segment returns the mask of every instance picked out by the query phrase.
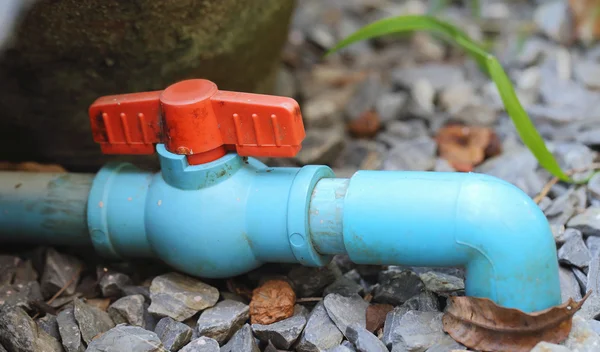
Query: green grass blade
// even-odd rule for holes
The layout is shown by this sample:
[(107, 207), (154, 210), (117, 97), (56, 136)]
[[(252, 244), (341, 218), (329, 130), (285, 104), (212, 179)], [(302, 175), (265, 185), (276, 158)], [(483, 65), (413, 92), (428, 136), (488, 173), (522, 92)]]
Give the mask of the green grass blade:
[(422, 30), (435, 32), (441, 34), (443, 38), (459, 46), (469, 54), (480, 66), (483, 70), (496, 84), (506, 110), (513, 122), (519, 135), (525, 144), (537, 159), (540, 165), (553, 175), (566, 182), (574, 182), (562, 169), (552, 154), (547, 148), (543, 140), (520, 103), (510, 80), (496, 58), (488, 53), (472, 40), (463, 32), (450, 24), (429, 16), (410, 15), (383, 19), (370, 24), (364, 27), (342, 40), (326, 53), (326, 56), (356, 42), (386, 35)]

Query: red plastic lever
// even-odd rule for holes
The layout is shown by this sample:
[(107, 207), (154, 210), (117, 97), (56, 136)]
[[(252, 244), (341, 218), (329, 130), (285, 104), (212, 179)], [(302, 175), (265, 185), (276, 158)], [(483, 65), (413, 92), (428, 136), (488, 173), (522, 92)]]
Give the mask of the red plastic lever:
[(94, 141), (100, 144), (104, 154), (153, 154), (155, 143), (164, 143), (167, 150), (173, 153), (187, 155), (189, 163), (193, 165), (213, 161), (224, 155), (229, 150), (233, 150), (242, 156), (271, 157), (292, 157), (298, 153), (305, 135), (303, 123), (298, 103), (291, 98), (258, 94), (220, 91), (212, 81), (198, 79), (178, 82), (161, 91), (127, 94), (101, 97), (90, 106), (89, 113)]

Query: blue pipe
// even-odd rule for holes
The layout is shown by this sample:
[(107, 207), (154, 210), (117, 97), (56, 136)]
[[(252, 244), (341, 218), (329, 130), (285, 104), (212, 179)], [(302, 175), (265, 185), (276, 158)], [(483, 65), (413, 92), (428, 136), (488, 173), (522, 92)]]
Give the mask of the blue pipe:
[[(161, 172), (155, 174), (142, 171), (130, 164), (108, 164), (92, 179), (91, 175), (53, 175), (0, 172), (0, 241), (83, 245), (91, 243), (100, 254), (110, 258), (157, 257), (178, 270), (198, 277), (219, 278), (242, 274), (267, 262), (298, 263), (309, 266), (323, 266), (336, 254), (347, 254), (354, 263), (421, 266), (462, 266), (466, 268), (466, 295), (488, 298), (503, 306), (530, 312), (542, 310), (561, 303), (556, 250), (548, 222), (536, 204), (517, 187), (495, 178), (481, 174), (385, 171), (359, 171), (350, 178), (337, 178), (327, 166), (307, 166), (300, 168), (269, 168), (257, 160), (230, 154), (210, 163), (190, 166), (184, 156), (170, 153), (159, 143), (157, 150), (161, 163)], [(63, 184), (57, 190), (70, 206), (70, 211), (59, 211), (64, 202), (56, 202), (56, 194), (49, 198), (49, 184)], [(17, 188), (12, 185), (18, 179), (23, 185)], [(47, 229), (48, 220), (54, 221), (54, 227)]]

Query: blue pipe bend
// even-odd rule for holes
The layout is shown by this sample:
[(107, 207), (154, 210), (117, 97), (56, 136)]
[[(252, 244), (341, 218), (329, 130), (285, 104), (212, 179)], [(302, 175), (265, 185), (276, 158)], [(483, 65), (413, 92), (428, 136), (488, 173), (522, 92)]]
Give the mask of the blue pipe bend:
[[(314, 191), (310, 212), (315, 246), (325, 254), (347, 253), (353, 262), (361, 264), (388, 264), (416, 266), (466, 267), (466, 292), (467, 296), (486, 297), (504, 306), (530, 312), (544, 309), (561, 303), (560, 288), (555, 242), (545, 216), (532, 199), (514, 185), (490, 176), (479, 174), (455, 173), (358, 171), (347, 184), (336, 180), (321, 180)], [(332, 241), (333, 233), (327, 233), (326, 226), (338, 232), (340, 225), (343, 229), (343, 241)], [(335, 199), (336, 195), (344, 194), (343, 203)]]
[[(68, 196), (74, 204), (87, 205), (87, 211), (73, 211), (60, 215), (62, 221), (75, 231), (67, 237), (69, 242), (86, 244), (90, 239), (98, 252), (112, 258), (157, 257), (178, 270), (196, 276), (211, 278), (231, 277), (251, 270), (267, 262), (290, 263), (318, 266), (328, 263), (333, 255), (347, 253), (351, 260), (360, 264), (427, 266), (464, 266), (467, 272), (466, 295), (489, 298), (503, 306), (530, 312), (545, 309), (561, 303), (555, 244), (547, 220), (536, 204), (517, 187), (493, 177), (478, 174), (387, 171), (359, 171), (350, 178), (336, 178), (330, 168), (323, 166), (308, 166), (301, 168), (270, 168), (253, 158), (244, 159), (232, 153), (205, 165), (189, 166), (184, 156), (171, 154), (160, 144), (157, 149), (161, 162), (161, 172), (156, 174), (142, 171), (130, 164), (109, 164), (95, 176), (88, 196), (85, 185)], [(44, 201), (44, 211), (26, 205), (35, 203), (35, 198), (49, 200), (45, 183), (56, 185), (56, 178), (39, 176), (42, 181), (27, 194), (27, 204), (23, 205), (18, 188), (0, 186), (0, 242), (17, 241), (11, 234), (16, 232), (31, 243), (37, 236), (46, 243), (65, 243), (67, 236), (57, 229), (51, 234), (43, 226), (56, 218), (56, 213), (48, 210), (55, 203)], [(2, 216), (12, 209), (19, 210), (20, 218)], [(70, 189), (70, 177), (60, 176), (66, 190)]]

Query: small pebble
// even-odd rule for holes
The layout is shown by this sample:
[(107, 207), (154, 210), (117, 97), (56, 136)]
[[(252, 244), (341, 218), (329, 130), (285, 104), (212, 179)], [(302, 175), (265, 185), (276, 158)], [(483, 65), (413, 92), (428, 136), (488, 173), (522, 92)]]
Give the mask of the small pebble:
[(212, 338), (221, 344), (228, 340), (249, 318), (249, 306), (243, 303), (231, 300), (224, 300), (211, 307), (202, 312), (198, 320), (197, 325), (198, 335)]
[(591, 259), (590, 252), (583, 240), (582, 236), (571, 235), (561, 247), (558, 251), (558, 256), (560, 261), (567, 264), (573, 265), (582, 269), (587, 268)]
[(123, 325), (118, 325), (93, 340), (88, 346), (85, 352), (100, 352), (117, 351), (140, 352), (163, 352), (166, 351), (156, 333), (144, 329), (140, 327)]
[(350, 296), (356, 294), (361, 294), (364, 292), (364, 288), (359, 284), (355, 281), (345, 276), (337, 278), (333, 283), (326, 287), (323, 292), (323, 296), (326, 296), (331, 293), (336, 293), (345, 296)]
[(322, 300), (320, 301), (311, 312), (308, 318), (304, 329), (296, 346), (296, 351), (301, 352), (310, 352), (327, 350), (338, 346), (342, 341), (343, 335), (329, 316)]
[(190, 342), (192, 335), (192, 329), (186, 325), (180, 322), (178, 322), (169, 317), (163, 317), (157, 324), (155, 328), (155, 332), (161, 341), (162, 341), (163, 347), (172, 352), (177, 351), (189, 342)]
[(55, 294), (70, 282), (75, 277), (71, 284), (65, 289), (63, 295), (74, 295), (79, 275), (75, 276), (81, 269), (83, 265), (81, 261), (71, 256), (62, 254), (51, 248), (49, 248), (46, 253), (44, 269), (41, 279), (41, 286), (42, 292), (45, 298), (49, 298)]
[(220, 352), (219, 343), (215, 340), (211, 338), (207, 337), (200, 337), (193, 340), (182, 348), (179, 352)]
[(63, 352), (62, 344), (42, 329), (38, 329), (36, 324), (27, 313), (27, 312), (20, 307), (5, 305), (0, 309), (0, 344), (9, 352)]
[(302, 332), (306, 323), (306, 318), (302, 315), (296, 315), (278, 322), (267, 325), (256, 324), (252, 324), (252, 329), (254, 333), (261, 341), (266, 342), (271, 341), (276, 348), (281, 349), (289, 349), (292, 344), (296, 341)]
[(566, 347), (573, 351), (582, 352), (594, 352), (600, 350), (600, 336), (592, 329), (587, 321), (576, 315), (572, 319), (572, 327), (568, 339), (562, 344)]
[(144, 316), (146, 314), (144, 305), (145, 299), (142, 295), (133, 295), (131, 296), (126, 296), (119, 299), (110, 305), (107, 311), (115, 324), (121, 324), (123, 323), (135, 326), (146, 328)]
[(93, 306), (87, 304), (79, 299), (74, 299), (74, 316), (81, 331), (82, 338), (88, 345), (94, 337), (109, 330), (115, 326), (109, 314)]
[(396, 270), (384, 271), (379, 273), (379, 285), (374, 289), (373, 296), (374, 302), (390, 304), (396, 306), (403, 303), (412, 297), (424, 291), (425, 285), (418, 275), (409, 270), (404, 270), (400, 271)]
[(328, 314), (331, 319), (336, 325), (341, 332), (345, 334), (347, 327), (352, 324), (355, 323), (362, 327), (366, 327), (366, 311), (369, 305), (363, 298), (356, 294), (348, 297), (337, 294), (331, 294), (326, 296), (323, 301)]
[(589, 236), (600, 236), (600, 207), (588, 207), (583, 213), (576, 215), (568, 221), (567, 226), (580, 230), (584, 235)]
[(132, 283), (131, 278), (125, 274), (117, 272), (112, 272), (110, 271), (102, 274), (99, 284), (102, 292), (103, 297), (120, 297), (123, 293), (123, 288), (131, 285)]
[(261, 352), (254, 337), (251, 328), (249, 324), (245, 324), (242, 328), (237, 331), (226, 344), (221, 347), (221, 352), (236, 352), (240, 351), (249, 352)]
[(338, 278), (342, 276), (341, 271), (332, 260), (327, 266), (312, 268), (314, 267), (297, 266), (288, 273), (289, 278), (293, 284), (298, 297), (303, 297), (320, 296), (325, 288), (326, 287), (331, 284)]
[(440, 294), (448, 294), (453, 293), (457, 291), (464, 290), (465, 286), (464, 284), (464, 280), (458, 277), (451, 275), (439, 272), (433, 271), (428, 271), (430, 272), (423, 273), (419, 275), (420, 278), (424, 283), (427, 290)]
[(85, 351), (85, 347), (82, 340), (81, 333), (73, 312), (73, 307), (69, 305), (69, 307), (59, 312), (57, 318), (57, 324), (63, 347), (68, 352), (78, 352)]
[(362, 352), (388, 352), (388, 350), (381, 340), (377, 338), (374, 334), (367, 330), (362, 326), (360, 324), (355, 322), (348, 326), (345, 334), (350, 342), (352, 342), (356, 348), (357, 351)]
[(196, 279), (179, 273), (172, 272), (167, 274), (161, 275), (154, 278), (150, 287), (151, 300), (152, 302), (148, 309), (150, 313), (160, 317), (168, 316), (177, 321), (183, 321), (191, 317), (200, 311), (215, 305), (219, 297), (219, 290)]
[(529, 351), (531, 352), (572, 352), (570, 349), (564, 346), (550, 343), (542, 341), (542, 342), (538, 343), (534, 348)]

